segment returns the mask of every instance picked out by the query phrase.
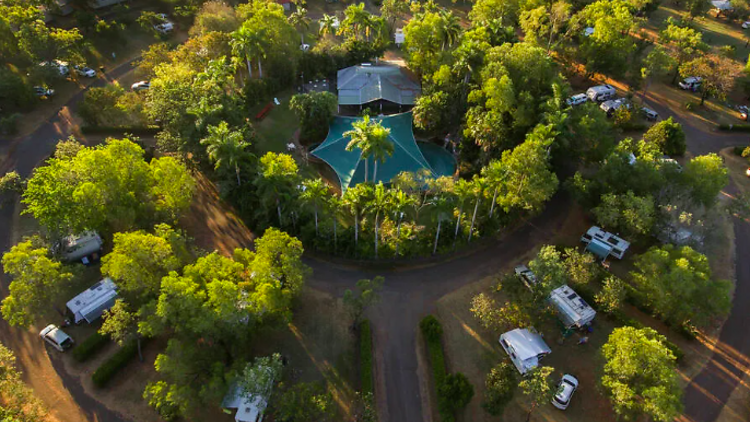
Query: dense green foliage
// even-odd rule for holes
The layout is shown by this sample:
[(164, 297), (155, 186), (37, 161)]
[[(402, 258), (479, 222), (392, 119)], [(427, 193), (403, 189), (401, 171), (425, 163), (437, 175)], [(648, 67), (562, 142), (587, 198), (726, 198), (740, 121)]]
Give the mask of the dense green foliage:
[(131, 361), (138, 354), (138, 345), (134, 340), (123, 345), (118, 351), (105, 361), (96, 369), (92, 375), (92, 380), (95, 386), (101, 388), (107, 385), (111, 379)]
[(650, 128), (644, 135), (644, 141), (655, 143), (661, 151), (668, 155), (675, 155), (680, 156), (685, 153), (686, 147), (685, 135), (680, 124), (673, 121), (671, 115), (668, 119), (660, 121)]
[(673, 420), (682, 410), (682, 391), (675, 368), (675, 356), (664, 344), (664, 338), (651, 328), (622, 327), (615, 329), (602, 349), (602, 353), (606, 361), (601, 383), (609, 395), (615, 411), (619, 416), (632, 418), (647, 415), (654, 420), (664, 422)]
[(87, 337), (84, 341), (77, 343), (72, 352), (74, 359), (79, 362), (84, 362), (94, 355), (110, 342), (109, 336), (97, 332)]
[(490, 415), (497, 416), (502, 415), (505, 408), (513, 399), (518, 383), (515, 366), (506, 362), (502, 362), (491, 369), (491, 371), (487, 374), (485, 382), (485, 391), (482, 406)]
[(447, 375), (443, 350), (442, 345), (442, 327), (437, 319), (433, 315), (429, 315), (420, 321), (420, 329), (426, 342), (428, 354), (432, 372), (433, 380), (437, 389), (443, 382)]
[(447, 376), (443, 382), (438, 387), (438, 408), (443, 422), (451, 422), (456, 420), (456, 413), (468, 405), (474, 394), (474, 389), (466, 376), (461, 373), (454, 373)]
[(360, 354), (359, 358), (360, 364), (361, 392), (363, 395), (372, 394), (374, 393), (374, 381), (373, 344), (373, 340), (370, 320), (364, 320), (358, 325), (359, 333), (359, 340)]
[(332, 394), (326, 390), (324, 386), (318, 383), (307, 383), (301, 382), (295, 384), (283, 392), (274, 404), (276, 420), (283, 422), (322, 422), (331, 421), (335, 413), (335, 405)]
[(2, 396), (3, 402), (0, 406), (0, 420), (10, 422), (36, 422), (46, 419), (48, 412), (40, 400), (34, 394), (33, 390), (27, 386), (21, 378), (22, 373), (18, 370), (14, 353), (4, 345), (0, 344), (0, 391), (2, 391)]

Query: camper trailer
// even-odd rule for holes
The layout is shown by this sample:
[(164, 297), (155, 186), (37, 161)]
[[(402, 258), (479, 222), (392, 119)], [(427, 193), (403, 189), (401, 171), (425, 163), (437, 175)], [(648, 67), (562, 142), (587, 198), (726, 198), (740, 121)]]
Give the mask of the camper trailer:
[(541, 358), (552, 352), (541, 336), (533, 328), (529, 329), (518, 328), (500, 335), (499, 341), (502, 347), (509, 356), (514, 365), (523, 376), (529, 371), (537, 367)]
[(265, 411), (268, 405), (268, 399), (272, 391), (273, 380), (270, 379), (264, 393), (248, 393), (236, 382), (232, 383), (222, 402), (222, 407), (225, 413), (231, 414), (232, 411), (236, 409), (235, 418), (235, 422), (262, 422)]
[(586, 94), (590, 101), (598, 102), (602, 102), (613, 98), (616, 96), (616, 92), (615, 88), (608, 84), (606, 85), (601, 85), (592, 87), (587, 90)]
[(72, 313), (74, 322), (78, 324), (84, 321), (89, 323), (101, 317), (104, 311), (110, 309), (114, 304), (117, 297), (117, 287), (110, 278), (105, 278), (88, 289), (67, 302), (67, 309)]
[(550, 292), (549, 301), (556, 309), (560, 320), (565, 324), (566, 328), (581, 328), (589, 324), (595, 317), (596, 311), (590, 306), (572, 289), (568, 285), (564, 285)]
[(622, 259), (630, 244), (626, 241), (612, 233), (607, 232), (596, 226), (592, 226), (581, 238), (581, 241), (587, 245), (586, 250), (604, 260), (611, 255), (618, 259)]
[(82, 260), (86, 263), (97, 260), (103, 243), (101, 237), (95, 231), (88, 231), (77, 235), (72, 235), (65, 238), (61, 241), (60, 250), (63, 261), (72, 262)]

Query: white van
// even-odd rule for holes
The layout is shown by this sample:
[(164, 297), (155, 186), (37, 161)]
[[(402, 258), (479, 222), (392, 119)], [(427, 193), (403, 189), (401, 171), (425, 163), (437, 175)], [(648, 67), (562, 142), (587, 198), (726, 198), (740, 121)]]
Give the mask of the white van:
[(608, 84), (590, 87), (586, 92), (587, 97), (592, 101), (598, 102), (602, 102), (613, 98), (616, 96), (616, 92), (615, 88)]

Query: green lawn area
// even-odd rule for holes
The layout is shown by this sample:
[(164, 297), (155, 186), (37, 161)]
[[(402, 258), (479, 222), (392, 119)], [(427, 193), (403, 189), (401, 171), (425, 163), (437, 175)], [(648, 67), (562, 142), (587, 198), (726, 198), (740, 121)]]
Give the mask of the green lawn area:
[[(257, 133), (257, 138), (255, 146), (259, 155), (263, 155), (267, 152), (287, 152), (286, 145), (291, 142), (295, 132), (298, 128), (298, 121), (296, 116), (289, 108), (289, 101), (294, 93), (291, 89), (281, 92), (277, 97), (282, 104), (273, 108), (261, 122), (253, 122)], [(264, 103), (251, 110), (251, 116), (252, 120), (268, 103)]]

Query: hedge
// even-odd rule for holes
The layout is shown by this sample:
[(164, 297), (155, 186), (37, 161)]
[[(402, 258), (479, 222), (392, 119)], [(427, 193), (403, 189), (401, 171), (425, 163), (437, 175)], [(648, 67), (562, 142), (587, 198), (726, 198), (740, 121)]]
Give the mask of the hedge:
[(374, 393), (373, 364), (373, 346), (370, 320), (363, 320), (360, 324), (360, 354), (361, 376), (361, 391), (363, 395), (371, 394)]
[(87, 338), (73, 349), (73, 356), (76, 361), (81, 362), (85, 361), (98, 352), (105, 346), (107, 345), (110, 339), (107, 335), (100, 334), (98, 331)]
[(129, 134), (141, 136), (154, 136), (159, 133), (160, 129), (158, 126), (82, 126), (80, 131), (84, 134), (101, 134), (116, 135)]
[(95, 386), (102, 388), (123, 368), (137, 355), (138, 351), (137, 341), (134, 340), (127, 343), (111, 357), (96, 369), (92, 376), (93, 381)]
[(420, 322), (420, 328), (425, 338), (429, 355), (429, 359), (433, 375), (435, 381), (436, 389), (443, 383), (446, 377), (446, 372), (445, 360), (442, 345), (442, 328), (438, 320), (433, 315), (429, 315)]
[(750, 124), (730, 124), (732, 125), (724, 124), (719, 124), (721, 125), (717, 125), (718, 130), (727, 131), (746, 132), (750, 132)]

